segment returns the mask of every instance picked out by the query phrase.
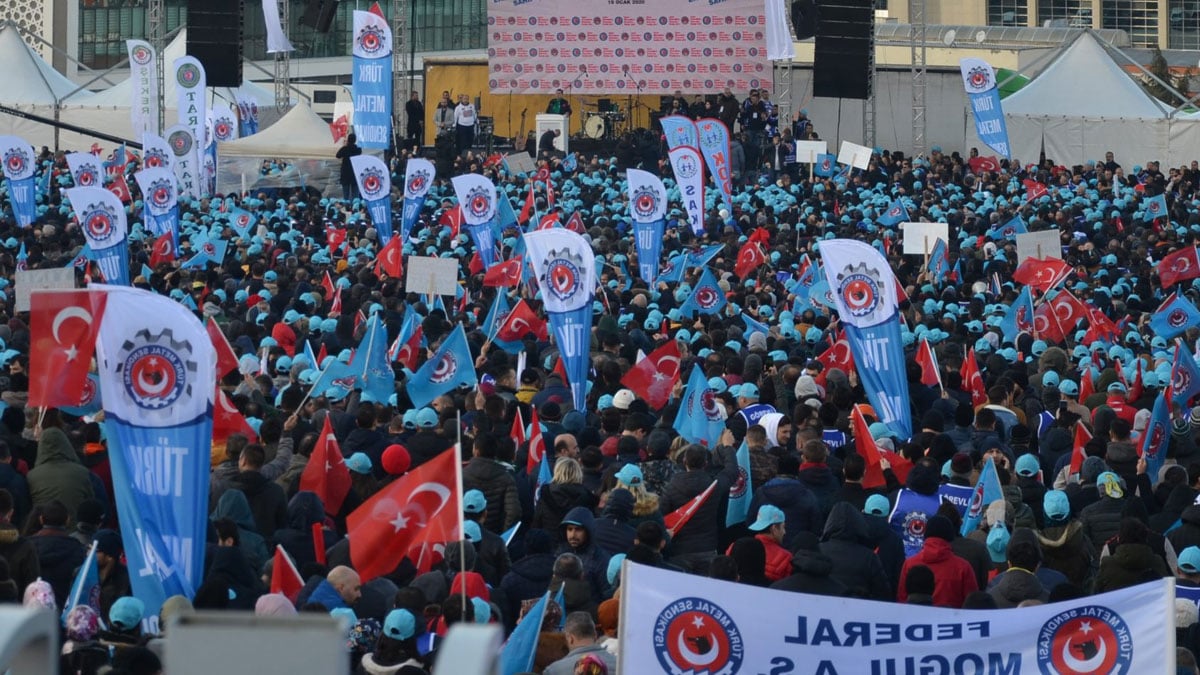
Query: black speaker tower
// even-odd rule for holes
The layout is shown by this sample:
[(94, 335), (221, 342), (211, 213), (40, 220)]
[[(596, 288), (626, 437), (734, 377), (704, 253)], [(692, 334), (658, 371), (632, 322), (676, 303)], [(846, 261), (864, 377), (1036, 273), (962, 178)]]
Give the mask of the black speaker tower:
[(814, 96), (865, 100), (870, 95), (871, 57), (874, 46), (874, 0), (820, 0), (817, 6), (814, 64)]
[(236, 87), (242, 85), (243, 27), (242, 0), (188, 0), (186, 53), (198, 59), (204, 67), (208, 86), (225, 87)]
[(301, 24), (314, 28), (317, 32), (326, 33), (331, 30), (336, 14), (338, 6), (338, 0), (308, 0), (300, 20)]

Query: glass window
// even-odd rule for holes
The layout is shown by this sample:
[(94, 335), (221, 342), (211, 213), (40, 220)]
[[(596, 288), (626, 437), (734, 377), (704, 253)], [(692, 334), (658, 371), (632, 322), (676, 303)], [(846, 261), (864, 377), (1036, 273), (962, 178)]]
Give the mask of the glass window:
[(1170, 0), (1168, 7), (1168, 44), (1170, 49), (1200, 49), (1200, 0)]
[(988, 25), (997, 26), (1028, 26), (1027, 0), (988, 0), (987, 6), (988, 14)]
[(1151, 47), (1158, 46), (1158, 22), (1159, 0), (1102, 0), (1102, 28), (1123, 30), (1128, 33), (1133, 47)]
[[(126, 39), (145, 38), (147, 31), (146, 0), (84, 0), (80, 5), (79, 26), (79, 60), (88, 67), (102, 70), (113, 66), (126, 58)], [(186, 0), (166, 0), (166, 27), (168, 32), (180, 26), (186, 18)]]
[(1057, 25), (1085, 28), (1092, 28), (1093, 16), (1091, 0), (1040, 0), (1038, 4), (1038, 26), (1045, 26), (1049, 21), (1053, 21)]

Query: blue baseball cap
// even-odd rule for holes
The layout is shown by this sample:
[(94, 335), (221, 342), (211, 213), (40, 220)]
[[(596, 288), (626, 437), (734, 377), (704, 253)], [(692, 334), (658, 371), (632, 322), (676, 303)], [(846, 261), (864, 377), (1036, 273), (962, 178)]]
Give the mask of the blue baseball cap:
[(487, 500), (483, 493), (477, 489), (472, 489), (463, 494), (463, 511), (467, 513), (477, 514), (485, 511), (487, 506)]
[(1182, 551), (1178, 556), (1178, 567), (1185, 572), (1191, 574), (1200, 574), (1200, 547), (1194, 546), (1189, 546)]
[(626, 464), (615, 474), (615, 478), (623, 484), (631, 487), (643, 484), (644, 479), (642, 470), (636, 464)]
[(775, 506), (769, 504), (765, 504), (760, 507), (755, 521), (748, 528), (753, 531), (763, 531), (776, 524), (780, 524), (785, 522), (785, 516), (782, 510)]
[(871, 515), (886, 516), (890, 509), (890, 504), (887, 497), (879, 494), (873, 494), (866, 500), (863, 513)]
[(743, 383), (738, 391), (738, 398), (743, 398), (758, 401), (760, 394), (758, 388), (754, 383)]
[(1035, 456), (1027, 453), (1018, 458), (1015, 469), (1017, 475), (1027, 477), (1035, 476), (1040, 470), (1040, 464)]
[(416, 426), (420, 428), (432, 428), (437, 426), (438, 418), (437, 412), (431, 408), (425, 407), (418, 411), (415, 418)]
[(405, 609), (395, 609), (388, 613), (385, 619), (382, 631), (384, 635), (397, 640), (406, 640), (414, 636), (416, 632), (416, 620), (412, 613)]
[(370, 459), (365, 453), (359, 452), (355, 452), (345, 462), (348, 469), (353, 472), (362, 475), (369, 474), (372, 469), (372, 463)]

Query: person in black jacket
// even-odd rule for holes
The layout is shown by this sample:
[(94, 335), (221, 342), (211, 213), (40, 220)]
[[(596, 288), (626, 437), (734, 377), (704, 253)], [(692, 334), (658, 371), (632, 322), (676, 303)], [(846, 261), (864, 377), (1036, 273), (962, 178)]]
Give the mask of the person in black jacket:
[(241, 490), (249, 501), (256, 526), (257, 532), (265, 538), (272, 539), (276, 531), (287, 524), (287, 499), (282, 487), (267, 478), (257, 470), (264, 464), (265, 454), (263, 447), (258, 444), (248, 444), (239, 457), (239, 473), (229, 480), (230, 488)]
[(637, 532), (628, 522), (632, 514), (635, 500), (631, 492), (624, 489), (615, 489), (607, 495), (605, 506), (600, 517), (594, 523), (597, 544), (612, 554), (627, 553), (635, 543)]
[(503, 576), (499, 588), (504, 592), (509, 606), (506, 608), (505, 617), (516, 617), (520, 615), (520, 609), (523, 601), (540, 597), (547, 589), (553, 574), (553, 567), (555, 559), (551, 535), (543, 530), (533, 529), (525, 533), (526, 556), (514, 562), (508, 573)]
[[(716, 480), (717, 484), (711, 497), (700, 506), (686, 524), (674, 533), (669, 549), (671, 562), (687, 571), (699, 574), (706, 574), (711, 561), (717, 554), (719, 531), (727, 503), (729, 488), (737, 470), (737, 463), (732, 457), (734, 449), (724, 444), (732, 441), (732, 433), (725, 429), (715, 453), (698, 444), (689, 445), (684, 451), (684, 472), (675, 474), (667, 485), (660, 501), (660, 507), (664, 514), (671, 513), (702, 493)], [(729, 456), (716, 476), (709, 468), (710, 455), (721, 453)]]
[(591, 585), (594, 598), (602, 598), (607, 587), (607, 567), (610, 553), (599, 546), (595, 539), (594, 518), (591, 511), (585, 507), (577, 507), (568, 512), (559, 529), (565, 542), (557, 548), (556, 554), (572, 553), (579, 557), (584, 567), (586, 577)]
[(832, 578), (847, 587), (849, 596), (884, 601), (890, 600), (892, 595), (887, 578), (879, 558), (865, 543), (867, 539), (866, 525), (861, 514), (850, 504), (843, 502), (834, 505), (826, 522), (819, 550), (833, 561)]
[(335, 157), (341, 160), (340, 174), (339, 178), (343, 193), (343, 199), (348, 201), (358, 196), (357, 183), (350, 158), (362, 154), (362, 150), (357, 144), (356, 134), (350, 132), (343, 147), (338, 149)]
[(893, 593), (899, 588), (900, 574), (905, 558), (903, 542), (900, 537), (891, 527), (887, 520), (891, 510), (891, 506), (886, 496), (880, 495), (870, 495), (863, 509), (863, 515), (866, 532), (865, 543), (873, 549), (879, 558)]
[(779, 508), (784, 512), (786, 529), (783, 546), (788, 547), (799, 532), (819, 533), (824, 524), (817, 499), (811, 490), (797, 478), (800, 464), (795, 455), (787, 454), (778, 457), (778, 474), (767, 482), (753, 493), (749, 513), (757, 513), (762, 504), (770, 504)]
[(480, 562), (480, 571), (489, 570), (494, 574), (494, 578), (488, 578), (485, 574), (485, 579), (491, 586), (497, 586), (508, 572), (511, 566), (508, 548), (503, 538), (496, 533), (486, 528), (483, 522), (487, 511), (469, 512), (464, 508), (464, 520), (474, 522), (480, 527), (480, 541), (475, 542), (476, 552)]
[(569, 457), (560, 457), (554, 463), (552, 482), (540, 488), (532, 523), (532, 527), (549, 531), (557, 529), (566, 513), (579, 506), (594, 510), (597, 503), (596, 496), (582, 484), (583, 475), (581, 466), (576, 460)]
[(845, 597), (848, 591), (844, 585), (832, 576), (833, 562), (829, 557), (820, 552), (817, 536), (804, 531), (794, 539), (792, 564), (793, 574), (770, 585), (771, 589), (830, 596)]
[(41, 527), (30, 539), (37, 553), (41, 578), (48, 582), (53, 589), (58, 607), (61, 609), (66, 599), (78, 568), (86, 557), (86, 551), (80, 543), (67, 532), (68, 515), (67, 506), (56, 500), (42, 504), (40, 517)]

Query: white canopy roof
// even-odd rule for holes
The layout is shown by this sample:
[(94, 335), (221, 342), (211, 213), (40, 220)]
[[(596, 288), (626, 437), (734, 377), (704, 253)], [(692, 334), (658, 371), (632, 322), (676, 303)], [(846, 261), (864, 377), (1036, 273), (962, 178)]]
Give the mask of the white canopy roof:
[(299, 103), (274, 124), (254, 135), (218, 145), (218, 156), (223, 158), (240, 157), (291, 158), (304, 159), (334, 159), (338, 147), (333, 139), (329, 124), (322, 119), (305, 104)]
[[(9, 105), (53, 105), (78, 88), (72, 81), (56, 71), (25, 43), (17, 28), (10, 24), (2, 24), (0, 28), (0, 101)], [(91, 95), (85, 91), (77, 96), (81, 103)]]
[(1004, 99), (1003, 110), (1006, 115), (1051, 116), (1102, 118), (1161, 118), (1167, 115), (1170, 108), (1150, 95), (1117, 64), (1092, 33), (1084, 31), (1069, 45), (1063, 49), (1051, 63), (1026, 86)]

